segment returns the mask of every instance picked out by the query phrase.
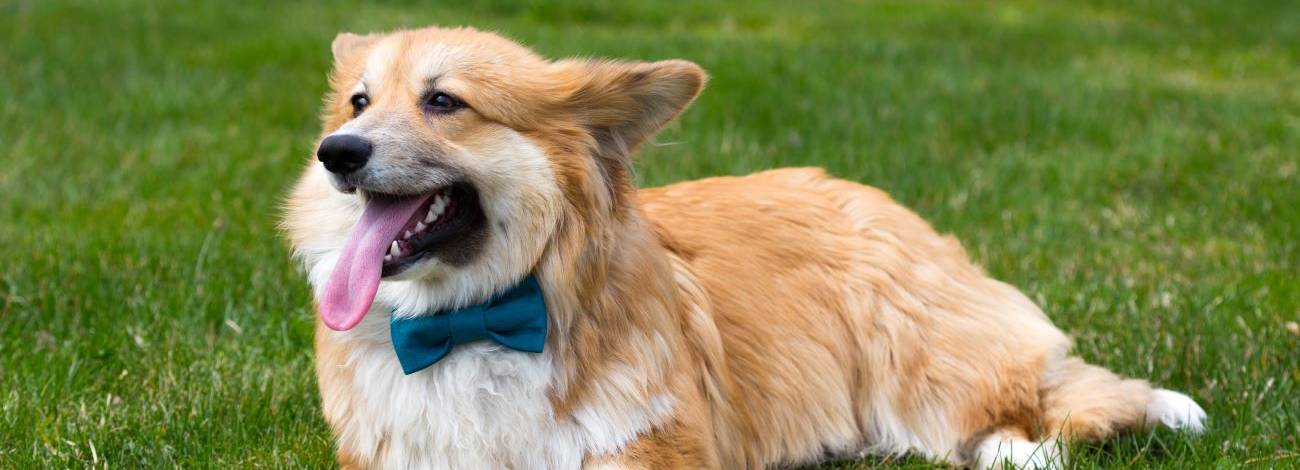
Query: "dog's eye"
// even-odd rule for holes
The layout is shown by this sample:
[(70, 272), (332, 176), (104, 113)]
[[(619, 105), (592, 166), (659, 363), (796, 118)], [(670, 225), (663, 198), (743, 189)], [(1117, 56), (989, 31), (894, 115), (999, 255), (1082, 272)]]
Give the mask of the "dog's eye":
[(430, 112), (439, 113), (448, 113), (453, 112), (465, 106), (463, 102), (455, 97), (443, 92), (432, 92), (425, 101), (425, 106)]
[(355, 117), (361, 114), (370, 103), (369, 97), (363, 93), (357, 93), (352, 96), (350, 100), (351, 104), (353, 107), (353, 116)]

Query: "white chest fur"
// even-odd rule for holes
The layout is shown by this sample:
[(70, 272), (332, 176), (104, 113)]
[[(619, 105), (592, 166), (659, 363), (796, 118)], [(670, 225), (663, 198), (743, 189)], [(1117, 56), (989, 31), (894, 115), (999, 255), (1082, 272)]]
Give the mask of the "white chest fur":
[[(583, 438), (556, 421), (548, 395), (553, 370), (549, 354), (517, 353), (486, 342), (458, 346), (448, 357), (426, 369), (408, 376), (403, 374), (389, 342), (360, 340), (351, 342), (350, 365), (354, 375), (351, 405), (346, 422), (337, 423), (341, 445), (357, 456), (375, 456), (375, 462), (387, 468), (579, 468), (586, 445)], [(361, 326), (368, 330), (379, 327), (387, 334), (387, 324)]]
[(408, 376), (403, 374), (388, 340), (387, 318), (371, 314), (360, 326), (346, 333), (328, 333), (349, 344), (348, 367), (352, 375), (351, 390), (323, 388), (324, 393), (347, 393), (347, 397), (326, 397), (327, 402), (338, 400), (348, 404), (348, 409), (331, 417), (340, 446), (352, 456), (374, 456), (373, 463), (384, 468), (532, 468), (575, 469), (580, 467), (586, 455), (617, 451), (632, 438), (667, 417), (671, 410), (671, 399), (657, 396), (648, 407), (618, 400), (599, 399), (580, 407), (572, 416), (556, 417), (548, 394), (556, 377), (554, 360), (549, 353), (534, 354), (512, 351), (486, 341), (457, 346), (445, 359), (424, 370)]

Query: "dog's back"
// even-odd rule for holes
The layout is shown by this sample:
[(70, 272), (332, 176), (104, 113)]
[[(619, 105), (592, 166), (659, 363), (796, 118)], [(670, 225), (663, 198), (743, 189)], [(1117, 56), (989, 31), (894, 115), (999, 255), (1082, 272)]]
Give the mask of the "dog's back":
[[(788, 169), (740, 177), (714, 178), (641, 191), (640, 198), (662, 241), (707, 293), (706, 311), (712, 315), (727, 362), (725, 369), (732, 395), (725, 401), (741, 405), (740, 424), (725, 423), (751, 443), (747, 461), (767, 463), (812, 459), (824, 453), (860, 452), (865, 441), (875, 452), (915, 452), (934, 457), (956, 457), (967, 435), (1009, 427), (1031, 436), (1046, 425), (1040, 414), (1046, 372), (1064, 365), (1070, 341), (1027, 299), (1014, 288), (985, 276), (954, 239), (938, 235), (927, 223), (877, 189), (828, 177), (818, 169)], [(1145, 384), (1133, 382), (1138, 402), (1146, 392)]]

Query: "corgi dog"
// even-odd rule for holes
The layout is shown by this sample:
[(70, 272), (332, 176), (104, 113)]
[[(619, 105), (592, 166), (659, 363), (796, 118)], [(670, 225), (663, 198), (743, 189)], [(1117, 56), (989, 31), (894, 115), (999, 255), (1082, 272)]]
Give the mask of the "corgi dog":
[(284, 229), (313, 286), (318, 312), (314, 359), (325, 419), (332, 428), (340, 464), (346, 468), (747, 469), (797, 465), (866, 454), (913, 455), (969, 467), (1055, 467), (1064, 463), (1063, 444), (1158, 426), (1201, 431), (1206, 413), (1190, 398), (1086, 363), (1070, 353), (1071, 341), (1022, 292), (983, 273), (952, 237), (944, 236), (882, 191), (806, 168), (767, 171), (743, 177), (718, 177), (638, 191), (632, 169), (635, 152), (697, 97), (708, 76), (690, 61), (549, 60), (502, 36), (467, 28), (430, 28), (369, 35), (339, 34), (331, 44), (334, 61), (318, 147), (287, 201)]

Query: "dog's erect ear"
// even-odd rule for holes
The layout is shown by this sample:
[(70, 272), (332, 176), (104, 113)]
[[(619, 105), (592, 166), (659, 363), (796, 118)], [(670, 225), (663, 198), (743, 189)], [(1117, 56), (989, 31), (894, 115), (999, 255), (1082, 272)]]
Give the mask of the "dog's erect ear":
[(557, 61), (565, 87), (566, 107), (579, 122), (593, 132), (605, 157), (629, 155), (687, 107), (700, 92), (708, 75), (696, 64), (681, 59), (647, 63), (580, 60)]
[(368, 47), (380, 38), (376, 34), (359, 35), (347, 32), (343, 32), (336, 35), (332, 43), (331, 48), (335, 63), (338, 64), (349, 62), (356, 53)]

